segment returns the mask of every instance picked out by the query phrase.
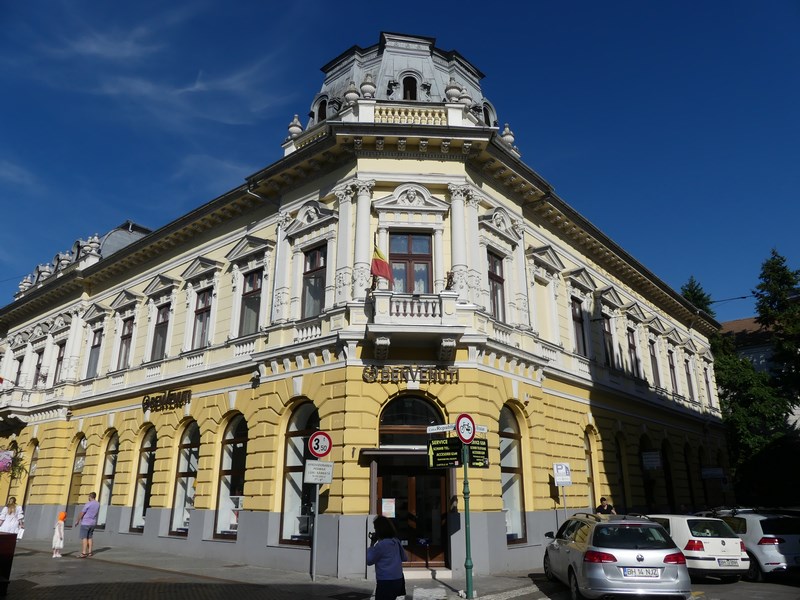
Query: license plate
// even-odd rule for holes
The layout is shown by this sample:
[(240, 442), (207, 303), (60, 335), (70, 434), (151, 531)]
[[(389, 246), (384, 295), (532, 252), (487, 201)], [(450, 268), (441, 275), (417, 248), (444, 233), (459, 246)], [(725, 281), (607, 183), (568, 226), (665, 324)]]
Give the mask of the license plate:
[(738, 567), (740, 562), (736, 559), (718, 559), (718, 565), (721, 567)]
[(660, 568), (624, 567), (622, 569), (622, 573), (624, 577), (656, 578), (660, 577)]

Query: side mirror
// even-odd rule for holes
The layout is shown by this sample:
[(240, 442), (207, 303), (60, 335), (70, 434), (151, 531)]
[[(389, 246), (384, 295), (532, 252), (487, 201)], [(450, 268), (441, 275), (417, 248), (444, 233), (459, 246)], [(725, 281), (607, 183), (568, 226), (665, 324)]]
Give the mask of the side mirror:
[(544, 536), (547, 538), (551, 539), (555, 539), (554, 533), (553, 531), (549, 531), (544, 534)]

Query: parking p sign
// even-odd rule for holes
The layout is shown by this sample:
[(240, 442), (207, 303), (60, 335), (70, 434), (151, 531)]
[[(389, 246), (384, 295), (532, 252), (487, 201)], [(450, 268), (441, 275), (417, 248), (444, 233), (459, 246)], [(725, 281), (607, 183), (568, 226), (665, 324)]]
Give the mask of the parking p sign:
[(571, 471), (568, 463), (553, 463), (555, 486), (563, 486), (572, 485), (571, 476)]

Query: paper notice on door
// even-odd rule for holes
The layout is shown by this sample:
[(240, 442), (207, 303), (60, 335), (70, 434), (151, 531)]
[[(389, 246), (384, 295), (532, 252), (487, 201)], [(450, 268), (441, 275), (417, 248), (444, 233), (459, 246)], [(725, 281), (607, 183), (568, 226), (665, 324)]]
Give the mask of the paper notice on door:
[(396, 498), (383, 498), (382, 501), (381, 514), (386, 517), (391, 518), (396, 518)]

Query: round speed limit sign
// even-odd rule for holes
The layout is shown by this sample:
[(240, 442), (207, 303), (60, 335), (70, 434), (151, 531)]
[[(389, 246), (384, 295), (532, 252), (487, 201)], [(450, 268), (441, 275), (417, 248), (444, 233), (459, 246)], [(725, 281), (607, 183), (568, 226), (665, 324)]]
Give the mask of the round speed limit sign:
[(331, 438), (328, 433), (321, 431), (317, 431), (310, 436), (308, 443), (308, 447), (311, 454), (318, 458), (323, 458), (331, 451), (332, 445)]

